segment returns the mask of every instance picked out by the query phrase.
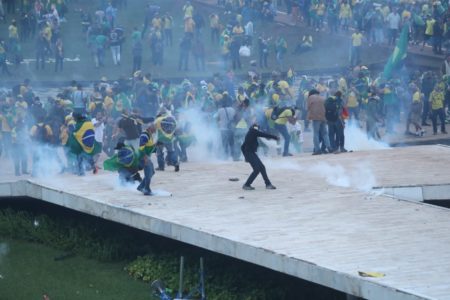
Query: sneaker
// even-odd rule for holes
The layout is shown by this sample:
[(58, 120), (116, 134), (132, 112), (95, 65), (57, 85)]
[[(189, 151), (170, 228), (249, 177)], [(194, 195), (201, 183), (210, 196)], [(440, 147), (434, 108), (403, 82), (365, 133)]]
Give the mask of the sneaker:
[(348, 150), (344, 148), (342, 148), (341, 147), (340, 152), (344, 153), (348, 152)]
[(144, 190), (143, 193), (145, 196), (152, 196), (153, 194), (151, 190)]
[(274, 185), (270, 184), (268, 184), (267, 186), (266, 184), (266, 189), (273, 190), (277, 189), (276, 188)]
[(441, 131), (442, 134), (448, 134), (448, 132), (446, 131)]
[(138, 186), (137, 189), (139, 191), (143, 193), (144, 193), (144, 187), (142, 186)]
[(319, 152), (313, 152), (312, 155), (320, 155), (323, 153)]
[(164, 168), (157, 167), (155, 170), (160, 171), (164, 171)]
[(96, 166), (94, 166), (93, 170), (93, 174), (97, 174), (98, 172), (98, 167)]
[(180, 170), (179, 164), (175, 166), (175, 172), (179, 172)]
[(285, 157), (292, 156), (294, 155), (290, 153), (286, 153), (281, 156)]
[(245, 190), (254, 190), (255, 188), (249, 185), (245, 185), (245, 183), (242, 188)]

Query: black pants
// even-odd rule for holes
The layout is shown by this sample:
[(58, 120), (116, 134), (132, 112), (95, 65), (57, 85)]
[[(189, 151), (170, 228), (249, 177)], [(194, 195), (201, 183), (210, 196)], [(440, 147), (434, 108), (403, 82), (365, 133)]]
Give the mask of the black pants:
[(439, 117), (441, 128), (441, 132), (446, 132), (445, 123), (445, 113), (444, 108), (439, 108), (441, 109), (432, 109), (432, 116), (431, 116), (433, 128), (433, 132), (436, 133), (437, 133), (437, 118)]
[(231, 56), (232, 62), (232, 66), (233, 70), (240, 69), (241, 69), (241, 63), (239, 54), (235, 55), (233, 55)]
[(429, 94), (425, 94), (425, 99), (423, 104), (422, 119), (422, 124), (423, 126), (426, 122), (428, 118), (430, 113), (429, 106), (429, 101), (426, 99), (429, 99), (429, 95), (431, 94), (427, 93)]
[(328, 130), (330, 142), (331, 147), (333, 150), (344, 149), (344, 144), (345, 140), (343, 122), (339, 120), (335, 122), (328, 122)]
[(133, 74), (136, 71), (141, 69), (142, 57), (143, 56), (133, 56)]
[(260, 53), (259, 58), (259, 64), (261, 68), (268, 68), (268, 54), (266, 53)]
[(261, 173), (262, 176), (266, 185), (272, 184), (271, 183), (267, 175), (266, 170), (264, 165), (257, 155), (256, 153), (250, 152), (243, 152), (246, 162), (248, 162), (251, 166), (253, 170), (253, 171), (248, 178), (245, 184), (246, 185), (248, 186), (252, 184), (256, 177)]

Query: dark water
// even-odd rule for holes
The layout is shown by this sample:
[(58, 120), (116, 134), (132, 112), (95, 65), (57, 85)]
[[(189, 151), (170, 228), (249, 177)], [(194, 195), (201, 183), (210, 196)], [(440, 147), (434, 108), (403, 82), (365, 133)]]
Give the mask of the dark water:
[(125, 263), (104, 263), (78, 256), (69, 256), (64, 259), (55, 259), (63, 256), (60, 251), (39, 244), (21, 241), (4, 239), (0, 238), (0, 299), (5, 300), (28, 299), (43, 299), (44, 294), (48, 295), (50, 299), (91, 299), (95, 300), (106, 299), (150, 299), (150, 286), (142, 282), (133, 280), (123, 270)]

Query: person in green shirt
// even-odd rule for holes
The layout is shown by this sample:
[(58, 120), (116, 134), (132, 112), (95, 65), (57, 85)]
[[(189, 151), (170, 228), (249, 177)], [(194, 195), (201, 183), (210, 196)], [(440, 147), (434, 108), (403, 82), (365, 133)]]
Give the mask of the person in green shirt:
[(99, 67), (100, 67), (104, 66), (105, 52), (106, 45), (107, 41), (107, 37), (103, 34), (101, 33), (97, 35), (95, 39), (96, 55), (96, 61), (95, 61), (97, 69)]
[(435, 85), (433, 92), (432, 90), (429, 100), (431, 107), (432, 112), (431, 116), (433, 128), (433, 134), (436, 135), (437, 133), (437, 118), (439, 117), (441, 125), (441, 133), (447, 134), (445, 126), (445, 121), (444, 98), (445, 100), (444, 91), (444, 83), (439, 83)]

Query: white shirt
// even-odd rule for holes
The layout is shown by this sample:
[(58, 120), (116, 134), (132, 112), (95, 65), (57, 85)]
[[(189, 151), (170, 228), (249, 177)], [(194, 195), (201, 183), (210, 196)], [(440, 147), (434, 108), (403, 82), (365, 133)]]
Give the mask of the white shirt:
[(398, 13), (394, 13), (392, 12), (388, 15), (387, 19), (389, 24), (389, 29), (399, 29), (400, 23), (400, 15)]
[(95, 140), (100, 143), (103, 143), (104, 131), (105, 127), (104, 122), (99, 123), (94, 117), (92, 120), (91, 120), (94, 126), (95, 136)]

